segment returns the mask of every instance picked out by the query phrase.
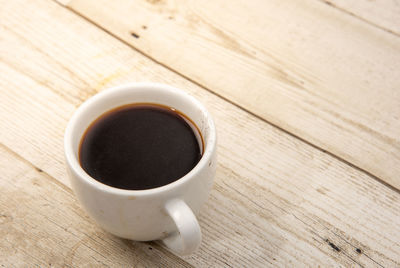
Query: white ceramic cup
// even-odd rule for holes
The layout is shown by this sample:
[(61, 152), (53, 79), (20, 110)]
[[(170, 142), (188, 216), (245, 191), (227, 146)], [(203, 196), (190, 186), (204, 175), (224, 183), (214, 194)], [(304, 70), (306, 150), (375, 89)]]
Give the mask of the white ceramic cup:
[[(211, 116), (202, 104), (194, 98), (183, 91), (166, 85), (153, 83), (134, 83), (107, 89), (89, 99), (80, 106), (72, 117), (65, 132), (64, 143), (67, 168), (70, 178), (72, 187), (78, 199), (87, 212), (102, 228), (115, 235), (120, 237), (139, 241), (162, 240), (165, 245), (173, 251), (181, 255), (189, 254), (198, 248), (201, 242), (201, 232), (199, 224), (195, 216), (207, 199), (212, 186), (216, 165), (216, 130)], [(169, 184), (159, 187), (146, 190), (127, 190), (111, 187), (96, 180), (87, 174), (80, 165), (78, 157), (81, 138), (90, 124), (103, 113), (116, 107), (132, 103), (153, 103), (167, 105), (185, 114), (198, 126), (204, 141), (204, 149), (201, 159), (191, 171), (181, 178)]]

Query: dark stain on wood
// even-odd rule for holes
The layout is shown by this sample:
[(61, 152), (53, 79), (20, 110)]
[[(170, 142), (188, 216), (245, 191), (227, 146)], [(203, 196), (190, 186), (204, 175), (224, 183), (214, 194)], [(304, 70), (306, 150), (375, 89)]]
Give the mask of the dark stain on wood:
[(165, 1), (161, 0), (146, 0), (148, 3), (153, 4), (161, 4)]
[(141, 37), (136, 33), (134, 32), (129, 33), (131, 34), (131, 36), (137, 39)]
[(0, 224), (3, 224), (8, 223), (13, 221), (13, 216), (12, 218), (11, 214), (5, 213), (0, 213)]
[(37, 167), (35, 167), (36, 171), (40, 172), (41, 174), (43, 171), (43, 170)]
[(339, 252), (342, 250), (333, 243), (328, 240), (330, 239), (326, 239), (325, 242), (327, 242), (330, 247), (336, 251)]
[(325, 194), (325, 191), (321, 188), (317, 188), (317, 190), (316, 191), (322, 194)]

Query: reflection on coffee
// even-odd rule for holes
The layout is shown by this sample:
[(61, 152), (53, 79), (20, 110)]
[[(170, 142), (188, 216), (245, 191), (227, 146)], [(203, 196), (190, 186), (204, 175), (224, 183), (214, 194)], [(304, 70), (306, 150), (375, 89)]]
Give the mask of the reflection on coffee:
[(195, 167), (201, 158), (202, 148), (202, 139), (195, 125), (191, 123), (191, 120), (181, 113), (171, 108), (155, 104), (132, 104), (116, 108), (102, 115), (91, 124), (82, 137), (79, 153), (79, 158), (82, 168), (93, 178), (103, 183), (113, 187), (132, 190), (143, 190), (162, 186), (173, 182), (182, 177)]

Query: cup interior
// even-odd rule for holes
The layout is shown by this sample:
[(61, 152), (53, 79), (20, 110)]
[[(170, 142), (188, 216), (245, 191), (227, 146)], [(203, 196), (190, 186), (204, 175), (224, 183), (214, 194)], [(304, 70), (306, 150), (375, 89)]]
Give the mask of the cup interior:
[(65, 141), (65, 147), (67, 158), (73, 169), (79, 169), (78, 173), (84, 172), (79, 163), (79, 150), (80, 142), (86, 130), (94, 120), (106, 112), (114, 108), (128, 104), (139, 103), (153, 103), (171, 107), (187, 116), (198, 127), (204, 142), (203, 146), (204, 148), (202, 158), (197, 165), (198, 166), (209, 158), (216, 141), (215, 129), (214, 124), (210, 115), (204, 106), (194, 98), (183, 91), (163, 84), (147, 83), (135, 83), (137, 84), (126, 85), (112, 88), (105, 90), (89, 99), (79, 107), (71, 119), (66, 130)]

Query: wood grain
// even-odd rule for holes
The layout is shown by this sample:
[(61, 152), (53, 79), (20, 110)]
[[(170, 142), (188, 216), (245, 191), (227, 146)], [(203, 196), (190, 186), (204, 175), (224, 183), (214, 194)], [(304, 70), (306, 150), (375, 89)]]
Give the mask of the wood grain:
[[(395, 187), (400, 189), (400, 91), (400, 38), (320, 1), (310, 0), (300, 2), (288, 0), (254, 1), (250, 4), (244, 0), (228, 1), (224, 0), (208, 1), (139, 1), (73, 0), (68, 3), (68, 7), (85, 17), (151, 58), (275, 125), (303, 139), (372, 174)], [(381, 9), (390, 8), (381, 2)]]
[(325, 3), (346, 13), (351, 16), (358, 18), (376, 27), (394, 34), (400, 37), (400, 1), (396, 0), (386, 1), (355, 0), (351, 1), (341, 0), (320, 0)]
[[(46, 0), (26, 1), (3, 1), (0, 13), (3, 32), (0, 41), (1, 56), (0, 71), (0, 130), (0, 142), (10, 149), (0, 150), (1, 176), (1, 213), (12, 216), (16, 222), (8, 225), (0, 224), (0, 232), (9, 232), (10, 240), (0, 242), (1, 247), (16, 246), (0, 257), (0, 263), (8, 264), (15, 260), (22, 264), (31, 263), (70, 263), (65, 252), (74, 252), (71, 265), (100, 265), (99, 260), (110, 266), (136, 265), (157, 266), (157, 261), (184, 266), (191, 265), (198, 267), (353, 266), (375, 266), (394, 267), (400, 265), (400, 228), (400, 194), (381, 184), (366, 174), (270, 125), (154, 62), (70, 11)], [(215, 117), (219, 136), (219, 163), (214, 189), (199, 218), (203, 233), (203, 244), (194, 255), (177, 259), (156, 244), (151, 251), (146, 244), (136, 243), (132, 246), (103, 232), (88, 218), (71, 195), (63, 161), (62, 140), (65, 126), (74, 109), (89, 96), (111, 85), (144, 80), (167, 83), (182, 88), (206, 104)], [(52, 207), (41, 206), (42, 197), (54, 201)], [(39, 178), (40, 188), (33, 185), (33, 177)], [(15, 186), (3, 182), (19, 178)], [(13, 237), (19, 236), (28, 240), (26, 244)], [(26, 216), (28, 227), (21, 221)], [(80, 246), (73, 247), (82, 239)], [(44, 237), (41, 245), (39, 237)]]
[(61, 184), (43, 171), (34, 166), (0, 144), (0, 171), (1, 175), (0, 186), (0, 264), (5, 267), (137, 267), (191, 267), (191, 265), (185, 262), (154, 243), (143, 243), (124, 240), (113, 236), (103, 231), (93, 223), (77, 204), (71, 189)]
[[(398, 0), (386, 1), (356, 0), (351, 1), (341, 0), (318, 0), (320, 1), (347, 14), (347, 15), (352, 16), (382, 30), (392, 33), (396, 35), (400, 36), (400, 3)], [(61, 4), (67, 6), (72, 0), (54, 0)], [(154, 3), (159, 3), (160, 1), (151, 0), (147, 2)]]

